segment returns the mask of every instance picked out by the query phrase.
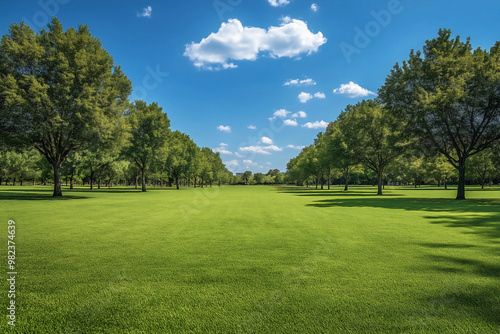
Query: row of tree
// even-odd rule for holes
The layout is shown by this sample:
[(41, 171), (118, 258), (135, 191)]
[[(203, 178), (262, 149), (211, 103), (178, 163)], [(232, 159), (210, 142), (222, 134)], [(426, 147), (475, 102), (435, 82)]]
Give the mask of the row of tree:
[[(145, 192), (147, 184), (171, 185), (175, 184), (178, 190), (180, 184), (199, 186), (210, 185), (214, 182), (225, 183), (231, 180), (232, 174), (223, 164), (219, 154), (207, 147), (199, 148), (189, 136), (179, 131), (170, 131), (168, 117), (156, 103), (148, 105), (142, 101), (135, 101), (128, 109), (107, 140), (102, 141), (92, 148), (71, 153), (65, 161), (59, 172), (59, 181), (64, 177), (72, 190), (75, 182), (87, 181), (92, 191), (95, 184), (100, 188), (103, 182), (110, 187), (114, 184), (135, 184), (136, 189), (140, 183)], [(21, 186), (25, 180), (46, 183), (53, 177), (53, 167), (45, 156), (35, 149), (24, 151), (0, 150), (0, 183), (9, 181), (15, 185), (17, 180)]]
[(379, 91), (378, 98), (347, 106), (334, 122), (330, 123), (325, 133), (320, 133), (313, 144), (307, 147), (296, 157), (290, 160), (287, 166), (291, 178), (301, 182), (311, 177), (317, 180), (329, 179), (333, 170), (341, 171), (346, 181), (346, 191), (349, 174), (361, 165), (376, 174), (378, 186), (378, 194), (382, 194), (384, 179), (390, 176), (393, 182), (408, 182), (409, 177), (416, 184), (429, 174), (439, 183), (446, 183), (456, 173), (458, 177), (457, 199), (465, 199), (465, 184), (467, 176), (467, 168), (475, 172), (483, 185), (486, 179), (496, 172), (498, 177), (500, 134), (500, 42), (496, 43), (489, 51), (480, 49), (472, 50), (469, 38), (465, 43), (458, 37), (451, 39), (451, 31), (442, 29), (436, 39), (426, 41), (423, 51), (411, 52), (409, 60), (395, 66)]
[[(37, 33), (24, 23), (11, 25), (8, 34), (3, 35), (0, 45), (0, 146), (2, 165), (1, 177), (21, 180), (43, 178), (44, 166), (38, 162), (36, 151), (43, 156), (52, 169), (55, 196), (62, 196), (61, 179), (62, 170), (71, 180), (82, 175), (82, 170), (86, 170), (92, 188), (96, 177), (99, 181), (104, 175), (110, 178), (120, 170), (132, 169), (123, 175), (133, 174), (141, 177), (142, 191), (146, 191), (147, 179), (163, 184), (165, 180), (174, 180), (178, 187), (180, 182), (199, 184), (225, 181), (230, 173), (223, 164), (219, 155), (208, 148), (199, 148), (187, 135), (177, 131), (171, 131), (169, 118), (156, 103), (148, 104), (142, 101), (130, 102), (131, 82), (103, 48), (99, 40), (92, 36), (86, 24), (64, 31), (58, 19), (54, 18), (47, 28)], [(37, 164), (39, 168), (26, 168)]]

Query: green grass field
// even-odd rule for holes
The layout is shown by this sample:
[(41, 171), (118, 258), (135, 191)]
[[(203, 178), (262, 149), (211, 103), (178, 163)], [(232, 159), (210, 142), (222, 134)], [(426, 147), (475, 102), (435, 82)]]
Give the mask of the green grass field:
[(2, 267), (7, 278), (7, 220), (16, 220), (16, 330), (7, 325), (8, 286), (5, 278), (1, 287), (3, 313), (0, 332), (37, 333), (498, 333), (500, 329), (500, 189), (468, 189), (468, 201), (454, 201), (455, 191), (435, 188), (387, 188), (383, 197), (374, 196), (375, 187), (357, 187), (345, 194), (339, 187), (323, 191), (312, 188), (253, 186), (194, 189), (150, 189), (146, 194), (127, 188), (64, 191), (64, 198), (52, 198), (49, 187), (1, 187), (0, 192), (0, 228), (2, 232)]

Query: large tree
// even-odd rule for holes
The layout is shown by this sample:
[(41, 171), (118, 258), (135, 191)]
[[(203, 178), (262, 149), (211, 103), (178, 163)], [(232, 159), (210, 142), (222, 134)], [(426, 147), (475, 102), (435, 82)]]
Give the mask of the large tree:
[(456, 199), (461, 200), (465, 199), (466, 160), (470, 157), (500, 142), (500, 42), (497, 42), (489, 51), (478, 48), (474, 52), (468, 38), (464, 43), (459, 37), (451, 38), (451, 30), (441, 29), (437, 38), (426, 41), (423, 51), (411, 52), (408, 60), (403, 62), (402, 66), (396, 65), (380, 90), (379, 94), (386, 106), (392, 110), (408, 126), (407, 130), (412, 132), (419, 138), (423, 148), (430, 148), (443, 154), (458, 171), (459, 181)]
[(158, 105), (157, 103), (148, 104), (143, 101), (136, 101), (130, 105), (129, 114), (127, 119), (130, 127), (130, 137), (128, 146), (124, 147), (123, 154), (127, 157), (137, 166), (140, 171), (142, 179), (142, 191), (146, 192), (146, 173), (148, 169), (161, 154), (168, 140), (168, 136), (170, 132), (170, 121), (167, 116)]
[(397, 157), (402, 155), (408, 146), (409, 142), (408, 138), (401, 133), (399, 124), (392, 119), (391, 115), (386, 108), (384, 108), (378, 100), (365, 100), (354, 105), (348, 105), (345, 110), (341, 112), (338, 119), (344, 129), (345, 134), (348, 142), (355, 155), (359, 157), (364, 165), (376, 173), (378, 186), (378, 195), (382, 195), (383, 183), (383, 177), (386, 167)]
[(106, 139), (125, 109), (132, 85), (120, 68), (114, 65), (113, 59), (102, 46), (99, 40), (92, 36), (87, 26), (82, 24), (78, 29), (71, 28), (64, 32), (60, 21), (54, 18), (48, 28), (36, 33), (23, 23), (11, 25), (9, 33), (3, 36), (0, 45), (0, 132), (3, 139), (11, 145), (35, 148), (44, 155), (52, 166), (54, 177), (54, 196), (62, 196), (60, 172), (62, 165), (73, 150), (88, 148)]
[(326, 151), (328, 156), (331, 157), (332, 167), (337, 168), (342, 174), (344, 178), (344, 191), (348, 191), (349, 175), (356, 167), (360, 162), (361, 157), (359, 155), (354, 149), (356, 143), (351, 143), (350, 140), (355, 140), (355, 136), (349, 136), (349, 128), (339, 120), (336, 120), (328, 125), (326, 132), (325, 130), (326, 142)]

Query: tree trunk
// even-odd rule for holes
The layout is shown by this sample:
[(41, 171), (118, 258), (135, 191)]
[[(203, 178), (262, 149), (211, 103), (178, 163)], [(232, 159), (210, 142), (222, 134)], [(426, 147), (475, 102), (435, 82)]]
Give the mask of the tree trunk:
[(70, 188), (71, 190), (74, 189), (74, 179), (73, 175), (71, 175), (70, 180)]
[(139, 176), (137, 173), (135, 176), (135, 189), (138, 189), (138, 182)]
[(377, 195), (382, 195), (383, 183), (383, 170), (379, 170), (377, 173), (377, 177), (378, 189)]
[(90, 179), (90, 190), (94, 190), (94, 172), (91, 168)]
[(146, 192), (145, 174), (145, 167), (143, 167), (142, 170), (142, 192)]
[(460, 159), (458, 168), (459, 176), (457, 194), (456, 200), (465, 200), (465, 158), (461, 158), (463, 159)]
[(345, 182), (344, 187), (344, 191), (348, 191), (348, 180), (349, 182), (348, 176), (349, 174), (346, 170), (344, 173), (344, 180)]
[(196, 185), (197, 179), (198, 178), (194, 177), (194, 180), (193, 185), (195, 189), (197, 185), (197, 183)]
[(330, 184), (331, 186), (330, 181), (330, 175), (327, 179), (327, 182), (328, 190), (330, 190)]
[(318, 180), (316, 177), (315, 182), (315, 189), (318, 189)]
[(178, 177), (174, 178), (176, 179), (176, 189), (179, 189), (179, 178)]
[(60, 171), (61, 167), (61, 163), (56, 161), (55, 160), (52, 164), (54, 175), (54, 187), (53, 196), (56, 197), (61, 197), (62, 195), (61, 182)]
[(20, 180), (20, 186), (24, 185), (23, 184), (23, 180), (21, 178)]
[(99, 173), (98, 178), (98, 189), (101, 189), (101, 176)]
[(16, 184), (16, 178), (14, 178), (13, 181), (13, 186), (17, 185)]

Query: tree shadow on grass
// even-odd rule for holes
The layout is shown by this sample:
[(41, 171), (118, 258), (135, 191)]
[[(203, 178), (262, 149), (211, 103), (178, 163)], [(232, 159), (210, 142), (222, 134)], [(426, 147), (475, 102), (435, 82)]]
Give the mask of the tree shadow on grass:
[(53, 189), (42, 189), (44, 188), (36, 189), (25, 189), (11, 188), (1, 189), (0, 187), (0, 201), (7, 200), (63, 200), (82, 199), (89, 198), (85, 196), (73, 194), (68, 194), (67, 192), (63, 192), (63, 197), (52, 197)]
[[(445, 289), (431, 298), (425, 301), (429, 303), (428, 311), (423, 312), (423, 315), (432, 316), (433, 310), (440, 310), (453, 309), (468, 317), (472, 317), (483, 319), (491, 325), (496, 327), (500, 326), (500, 284), (497, 283), (500, 276), (500, 264), (483, 261), (464, 257), (445, 255), (427, 254), (428, 270), (449, 274), (450, 282)], [(468, 248), (472, 245), (460, 244), (424, 244), (417, 244), (419, 245), (432, 248)], [(479, 276), (489, 280), (490, 283), (478, 284), (468, 284), (462, 279), (471, 276)], [(454, 275), (460, 275), (460, 279), (453, 279)], [(423, 269), (419, 267), (419, 272)]]
[(308, 206), (322, 208), (332, 208), (336, 207), (353, 208), (366, 207), (390, 209), (427, 212), (436, 214), (427, 215), (423, 217), (429, 220), (433, 224), (442, 224), (449, 227), (467, 228), (471, 231), (464, 233), (472, 233), (480, 235), (498, 243), (500, 240), (500, 199), (469, 199), (465, 201), (458, 201), (453, 199), (431, 198), (420, 198), (394, 197), (390, 198), (383, 196), (377, 197), (349, 198), (340, 197), (315, 201), (305, 205)]

